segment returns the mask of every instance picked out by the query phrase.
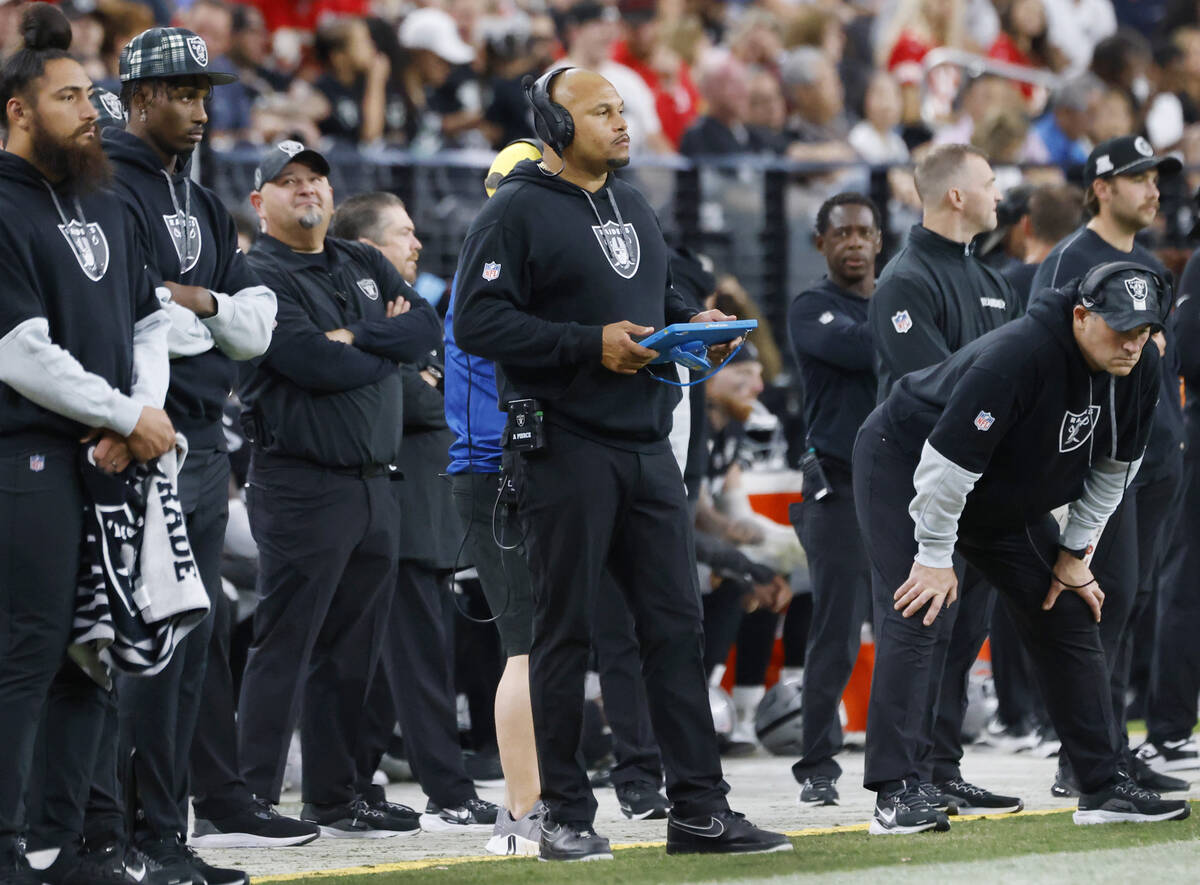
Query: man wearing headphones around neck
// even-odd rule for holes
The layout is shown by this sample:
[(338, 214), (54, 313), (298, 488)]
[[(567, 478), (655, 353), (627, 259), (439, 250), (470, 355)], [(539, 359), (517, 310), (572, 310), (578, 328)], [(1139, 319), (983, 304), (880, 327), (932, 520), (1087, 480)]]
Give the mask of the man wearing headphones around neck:
[[(1153, 597), (1169, 534), (1160, 528), (1173, 522), (1182, 488), (1184, 428), (1178, 388), (1179, 356), (1173, 332), (1166, 327), (1153, 337), (1162, 356), (1160, 388), (1143, 470), (1097, 545), (1091, 565), (1108, 598), (1100, 631), (1109, 671), (1118, 746), (1129, 747), (1124, 704), (1131, 661), (1133, 629)], [(1086, 168), (1088, 184), (1083, 201), (1092, 219), (1056, 246), (1042, 262), (1034, 278), (1032, 291), (1065, 284), (1107, 261), (1137, 261), (1167, 278), (1165, 267), (1135, 238), (1137, 233), (1152, 224), (1158, 211), (1158, 176), (1176, 174), (1181, 167), (1177, 158), (1157, 156), (1143, 137), (1125, 136), (1099, 144), (1089, 155)], [(1126, 751), (1124, 764), (1140, 786), (1160, 792), (1187, 790), (1187, 781), (1159, 772)], [(1060, 769), (1050, 792), (1057, 796), (1077, 796), (1079, 787), (1068, 760), (1060, 756)]]
[[(1165, 801), (1128, 778), (1113, 740), (1114, 717), (1099, 629), (1105, 594), (1080, 554), (1091, 546), (1141, 465), (1158, 395), (1160, 354), (1147, 340), (1162, 327), (1170, 293), (1160, 275), (1129, 261), (1100, 265), (1081, 282), (1037, 292), (1025, 316), (975, 340), (936, 366), (904, 376), (861, 428), (853, 455), (854, 493), (866, 549), (879, 580), (895, 589), (893, 607), (877, 617), (876, 690), (908, 698), (887, 708), (919, 716), (934, 635), (926, 627), (956, 598), (957, 583), (951, 557), (957, 551), (998, 590), (1033, 655), (1051, 718), (1081, 785), (1076, 824), (1181, 819), (1190, 813), (1186, 801)], [(906, 821), (909, 809), (902, 800), (889, 806), (889, 821), (872, 820), (872, 833), (901, 833), (947, 827), (929, 819)], [(871, 727), (900, 736), (912, 723), (890, 718)], [(1061, 532), (1050, 511), (1068, 504), (1068, 522)]]
[[(502, 181), (469, 230), (458, 264), (454, 335), (463, 351), (496, 361), (499, 396), (510, 418), (505, 437), (518, 454), (515, 480), (533, 584), (534, 628), (530, 659), (531, 700), (547, 818), (543, 823), (539, 856), (547, 861), (612, 858), (609, 842), (591, 829), (597, 803), (577, 758), (593, 606), (605, 605), (603, 576), (606, 566), (624, 592), (637, 625), (654, 731), (659, 736), (672, 809), (667, 828), (667, 853), (779, 851), (792, 848), (786, 837), (757, 829), (728, 807), (703, 670), (701, 619), (690, 514), (680, 471), (667, 441), (673, 408), (679, 398), (674, 365), (648, 369), (655, 353), (632, 340), (670, 323), (732, 320), (717, 310), (695, 313), (672, 288), (666, 247), (656, 217), (641, 193), (612, 174), (628, 163), (630, 139), (620, 95), (606, 79), (591, 71), (567, 68), (544, 75), (527, 87), (539, 136), (547, 146), (543, 163), (522, 162)], [(709, 351), (714, 366), (730, 351), (729, 345)]]

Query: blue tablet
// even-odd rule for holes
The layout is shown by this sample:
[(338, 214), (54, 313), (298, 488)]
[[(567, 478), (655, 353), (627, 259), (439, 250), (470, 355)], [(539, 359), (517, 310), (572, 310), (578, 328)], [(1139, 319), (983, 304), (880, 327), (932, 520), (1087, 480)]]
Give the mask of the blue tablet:
[(720, 322), (700, 323), (679, 323), (670, 325), (637, 342), (642, 346), (659, 351), (661, 355), (650, 362), (652, 364), (660, 364), (674, 361), (673, 350), (678, 347), (688, 350), (729, 342), (757, 328), (758, 321), (753, 319)]

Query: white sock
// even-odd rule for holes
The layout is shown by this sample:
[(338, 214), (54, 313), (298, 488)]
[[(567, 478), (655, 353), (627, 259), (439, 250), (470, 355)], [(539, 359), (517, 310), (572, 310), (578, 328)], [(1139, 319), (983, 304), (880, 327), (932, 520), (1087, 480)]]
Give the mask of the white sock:
[(732, 693), (732, 698), (739, 717), (743, 721), (752, 720), (755, 714), (758, 705), (765, 693), (765, 685), (750, 686), (734, 685)]
[(60, 848), (49, 848), (31, 852), (27, 852), (25, 856), (31, 868), (37, 870), (44, 870), (51, 866), (57, 858), (60, 852)]
[(794, 681), (798, 682), (803, 678), (804, 667), (781, 667), (780, 672), (780, 681)]

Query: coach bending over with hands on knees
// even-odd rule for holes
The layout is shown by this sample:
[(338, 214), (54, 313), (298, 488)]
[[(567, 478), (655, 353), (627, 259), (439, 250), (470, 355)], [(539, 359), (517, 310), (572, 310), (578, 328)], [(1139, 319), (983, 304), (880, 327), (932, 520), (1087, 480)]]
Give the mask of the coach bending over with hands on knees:
[[(885, 740), (904, 747), (923, 714), (921, 689), (935, 635), (931, 627), (943, 606), (954, 603), (958, 587), (950, 559), (956, 550), (996, 587), (1031, 649), (1052, 721), (1082, 786), (1075, 823), (1180, 819), (1189, 815), (1188, 803), (1167, 801), (1139, 787), (1119, 768), (1106, 666), (1098, 630), (1104, 598), (1084, 558), (1136, 474), (1151, 429), (1158, 393), (1158, 349), (1145, 346), (1152, 332), (1161, 328), (1170, 303), (1165, 281), (1149, 269), (1132, 262), (1112, 262), (1061, 288), (1037, 292), (1026, 316), (977, 339), (936, 366), (904, 376), (861, 428), (854, 450), (853, 473), (857, 512), (876, 579), (896, 588), (893, 608), (877, 618), (876, 666), (867, 727)], [(866, 780), (879, 795), (870, 832), (878, 834), (949, 829), (947, 818), (920, 802), (914, 771), (886, 780)], [(1069, 503), (1067, 525), (1061, 532), (1050, 511)]]

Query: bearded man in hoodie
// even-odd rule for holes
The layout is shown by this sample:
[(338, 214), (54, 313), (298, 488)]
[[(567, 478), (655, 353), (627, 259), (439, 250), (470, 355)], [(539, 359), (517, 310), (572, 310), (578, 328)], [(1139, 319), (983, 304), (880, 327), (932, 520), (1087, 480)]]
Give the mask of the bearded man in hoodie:
[[(508, 175), (474, 222), (460, 254), (454, 334), (462, 350), (497, 362), (500, 403), (507, 406), (513, 431), (518, 416), (542, 421), (543, 447), (520, 455), (515, 478), (534, 588), (534, 631), (530, 659), (531, 697), (547, 818), (543, 824), (539, 856), (547, 861), (611, 858), (609, 842), (591, 830), (596, 804), (577, 756), (593, 606), (605, 604), (602, 577), (606, 567), (622, 588), (637, 625), (651, 714), (661, 745), (672, 809), (667, 828), (667, 853), (778, 851), (792, 847), (784, 837), (760, 830), (729, 810), (708, 700), (702, 654), (701, 619), (690, 514), (680, 472), (667, 441), (679, 389), (662, 381), (676, 381), (675, 366), (647, 367), (656, 354), (633, 340), (669, 323), (732, 320), (717, 310), (695, 313), (671, 287), (668, 250), (653, 212), (641, 193), (612, 173), (628, 163), (630, 143), (621, 97), (609, 81), (589, 70), (569, 69), (550, 72), (526, 88), (546, 150), (542, 163), (522, 162)], [(718, 361), (730, 350), (726, 345), (710, 355)]]
[[(257, 357), (269, 347), (276, 313), (276, 296), (249, 267), (238, 247), (234, 221), (217, 197), (190, 178), (190, 156), (203, 137), (207, 118), (205, 103), (213, 87), (236, 81), (235, 75), (209, 70), (208, 48), (200, 36), (180, 28), (154, 28), (137, 35), (120, 54), (121, 102), (128, 120), (125, 130), (111, 126), (104, 133), (104, 149), (114, 167), (115, 189), (139, 226), (146, 246), (148, 269), (172, 323), (168, 341), (172, 374), (165, 408), (190, 447), (178, 483), (192, 548), (213, 613), (182, 642), (168, 667), (154, 677), (124, 680), (119, 695), (122, 746), (133, 751), (139, 810), (136, 843), (167, 868), (196, 872), (200, 862), (185, 849), (189, 762), (194, 732), (204, 732), (203, 755), (196, 787), (198, 832), (210, 833), (216, 820), (228, 845), (251, 844), (229, 838), (253, 826), (256, 845), (288, 845), (317, 838), (317, 828), (261, 811), (236, 775), (232, 682), (228, 662), (230, 604), (221, 590), (220, 567), (226, 522), (230, 465), (221, 420), (223, 407), (237, 380), (237, 361)], [(209, 882), (244, 882), (244, 874), (200, 869)], [(251, 822), (226, 826), (227, 817)]]

